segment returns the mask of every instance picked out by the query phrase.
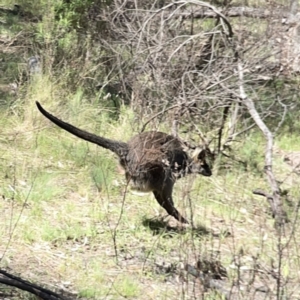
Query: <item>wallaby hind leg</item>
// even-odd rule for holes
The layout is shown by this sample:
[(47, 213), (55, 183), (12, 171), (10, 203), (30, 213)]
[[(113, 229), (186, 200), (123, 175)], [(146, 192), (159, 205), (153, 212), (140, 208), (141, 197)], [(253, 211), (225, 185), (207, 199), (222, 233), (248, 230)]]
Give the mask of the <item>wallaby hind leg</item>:
[(164, 195), (158, 192), (154, 191), (153, 192), (155, 197), (159, 204), (166, 210), (168, 214), (172, 216), (176, 219), (182, 223), (188, 224), (189, 223), (177, 210), (174, 206), (171, 194), (170, 196)]

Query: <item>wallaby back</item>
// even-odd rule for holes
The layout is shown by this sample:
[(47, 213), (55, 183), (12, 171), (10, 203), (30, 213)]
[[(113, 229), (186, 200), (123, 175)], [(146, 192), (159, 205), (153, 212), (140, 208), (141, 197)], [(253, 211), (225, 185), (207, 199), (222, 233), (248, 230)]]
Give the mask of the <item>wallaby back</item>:
[(152, 131), (141, 133), (131, 138), (128, 142), (129, 151), (127, 155), (127, 161), (130, 162), (132, 171), (137, 168), (141, 169), (142, 165), (149, 165), (153, 167), (159, 165), (160, 165), (164, 168), (171, 168), (172, 171), (177, 172), (187, 168), (187, 165), (190, 160), (187, 154), (183, 149), (182, 143), (177, 139), (175, 137), (162, 132)]

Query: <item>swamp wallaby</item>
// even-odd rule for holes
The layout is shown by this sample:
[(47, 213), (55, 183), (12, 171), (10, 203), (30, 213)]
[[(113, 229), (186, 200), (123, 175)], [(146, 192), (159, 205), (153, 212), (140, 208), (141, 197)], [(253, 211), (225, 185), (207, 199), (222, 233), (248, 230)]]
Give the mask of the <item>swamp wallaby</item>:
[(35, 103), (42, 114), (51, 121), (63, 129), (80, 138), (110, 150), (116, 154), (119, 158), (120, 164), (124, 168), (127, 181), (133, 189), (143, 192), (148, 192), (152, 191), (159, 204), (172, 216), (182, 223), (189, 223), (177, 210), (174, 206), (172, 195), (173, 187), (176, 179), (191, 173), (201, 174), (205, 176), (211, 176), (212, 172), (205, 160), (206, 150), (196, 151), (192, 157), (188, 156), (181, 141), (173, 136), (165, 133), (152, 131), (140, 133), (130, 139), (127, 143), (109, 139), (92, 134), (75, 127), (57, 118), (49, 113), (37, 102)]

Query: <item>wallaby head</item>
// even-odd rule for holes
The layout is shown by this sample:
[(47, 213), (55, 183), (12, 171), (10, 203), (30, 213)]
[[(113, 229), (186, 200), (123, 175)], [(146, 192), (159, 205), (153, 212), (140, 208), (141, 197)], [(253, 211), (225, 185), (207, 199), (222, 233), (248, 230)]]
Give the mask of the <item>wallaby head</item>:
[(133, 188), (143, 192), (148, 192), (152, 191), (158, 203), (172, 216), (184, 224), (189, 222), (178, 212), (173, 203), (172, 194), (174, 184), (177, 179), (191, 173), (200, 174), (206, 176), (212, 176), (211, 170), (205, 159), (206, 155), (206, 150), (196, 150), (192, 156), (189, 156), (181, 141), (175, 137), (162, 132), (149, 131), (138, 134), (130, 139), (127, 143), (109, 139), (87, 132), (78, 128), (59, 119), (48, 112), (37, 102), (37, 106), (40, 112), (47, 118), (58, 126), (76, 136), (89, 142), (94, 143), (109, 150), (114, 152), (119, 158), (120, 164), (124, 169), (127, 182), (133, 186)]
[(192, 156), (192, 161), (189, 168), (190, 173), (194, 173), (203, 175), (204, 176), (211, 176), (212, 174), (211, 168), (210, 167), (206, 161), (207, 150), (205, 149), (197, 148), (194, 152)]

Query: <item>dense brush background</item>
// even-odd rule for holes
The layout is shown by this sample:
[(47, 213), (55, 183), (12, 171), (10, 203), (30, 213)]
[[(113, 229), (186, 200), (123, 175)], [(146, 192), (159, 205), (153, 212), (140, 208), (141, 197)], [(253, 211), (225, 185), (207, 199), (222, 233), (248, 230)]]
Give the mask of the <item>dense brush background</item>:
[[(0, 268), (25, 279), (59, 292), (66, 291), (75, 299), (226, 299), (300, 299), (300, 237), (298, 216), (299, 186), (298, 165), (300, 161), (299, 77), (297, 67), (289, 58), (286, 39), (298, 23), (283, 21), (291, 7), (285, 1), (204, 1), (225, 13), (244, 6), (261, 13), (267, 10), (273, 13), (266, 18), (259, 15), (229, 18), (234, 35), (230, 37), (224, 20), (200, 13), (203, 7), (199, 1), (179, 1), (175, 6), (171, 1), (63, 0), (2, 0), (0, 8)], [(58, 117), (85, 130), (113, 139), (125, 141), (145, 128), (175, 134), (195, 145), (207, 143), (214, 153), (212, 177), (190, 176), (177, 182), (173, 196), (176, 207), (193, 223), (194, 229), (184, 229), (159, 206), (151, 193), (140, 197), (128, 190), (116, 158), (111, 152), (74, 137), (52, 124), (38, 112), (34, 101), (39, 101), (46, 109)], [(264, 172), (265, 138), (238, 97), (237, 50), (244, 66), (244, 89), (254, 102), (258, 113), (275, 137), (273, 152), (273, 171), (281, 190), (281, 199), (290, 221), (283, 229), (276, 231), (268, 200), (251, 192), (258, 188), (270, 193), (270, 187)], [(29, 293), (0, 285), (0, 297), (7, 299), (37, 299)], [(203, 277), (216, 280), (221, 288), (214, 289), (204, 283)], [(188, 265), (202, 276), (195, 276), (188, 271)], [(35, 68), (29, 64), (30, 57), (36, 60)]]

